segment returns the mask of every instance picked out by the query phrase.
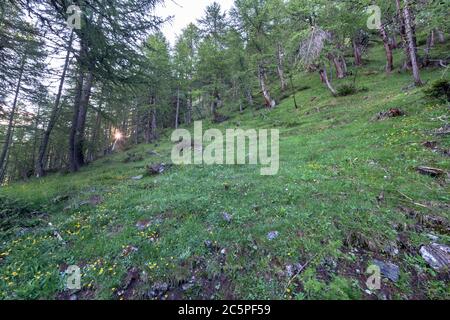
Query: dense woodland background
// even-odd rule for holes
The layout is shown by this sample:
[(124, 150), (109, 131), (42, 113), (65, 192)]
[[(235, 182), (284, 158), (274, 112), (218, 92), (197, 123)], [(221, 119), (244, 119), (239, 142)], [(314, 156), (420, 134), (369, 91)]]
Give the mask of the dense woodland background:
[[(446, 67), (449, 56), (431, 60), (430, 54), (436, 43), (444, 42), (449, 30), (448, 18), (449, 2), (436, 0), (381, 0), (376, 2), (363, 0), (288, 0), (236, 0), (232, 10), (225, 13), (217, 2), (209, 6), (201, 19), (185, 28), (172, 49), (159, 29), (171, 17), (159, 17), (155, 6), (163, 2), (155, 0), (45, 0), (41, 1), (7, 0), (0, 3), (0, 179), (3, 183), (35, 176), (42, 177), (50, 172), (63, 170), (78, 171), (80, 167), (112, 152), (114, 141), (121, 137), (121, 147), (157, 141), (163, 129), (189, 124), (195, 120), (209, 118), (216, 122), (225, 121), (227, 111), (250, 109), (275, 108), (279, 101), (300, 89), (292, 80), (304, 71), (318, 74), (333, 96), (357, 89), (356, 75), (348, 70), (348, 65), (363, 66), (366, 50), (371, 42), (383, 42), (386, 55), (386, 72), (411, 72), (415, 85), (421, 86), (420, 69), (430, 66)], [(368, 31), (366, 23), (370, 13), (365, 10), (371, 3), (381, 7), (381, 29)], [(70, 14), (67, 10), (73, 3), (82, 9), (81, 29), (68, 29), (66, 22)], [(354, 76), (353, 84), (335, 88), (333, 79)], [(425, 51), (417, 51), (419, 33), (427, 42)], [(393, 50), (403, 51), (402, 61), (393, 61)]]

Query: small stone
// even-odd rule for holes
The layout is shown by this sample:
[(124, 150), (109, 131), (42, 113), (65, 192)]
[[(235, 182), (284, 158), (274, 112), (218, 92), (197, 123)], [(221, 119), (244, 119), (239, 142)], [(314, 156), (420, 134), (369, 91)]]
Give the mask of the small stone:
[(432, 244), (428, 246), (424, 246), (420, 249), (420, 253), (424, 259), (434, 270), (438, 271), (442, 271), (446, 269), (450, 269), (450, 247), (436, 243), (432, 243)]
[(394, 282), (397, 282), (399, 278), (400, 268), (396, 265), (392, 263), (388, 262), (386, 263), (378, 260), (374, 260), (374, 264), (378, 266), (381, 270), (381, 274), (383, 275), (390, 280)]
[(223, 255), (226, 255), (227, 251), (225, 248), (223, 249), (222, 249), (220, 253)]
[(277, 237), (278, 239), (279, 233), (278, 231), (272, 231), (268, 233), (267, 237), (269, 241), (275, 240)]
[(212, 241), (208, 240), (205, 240), (204, 242), (205, 246), (209, 249), (211, 249), (213, 245)]
[(139, 176), (132, 177), (131, 179), (135, 181), (142, 180), (143, 179), (143, 175), (139, 175)]
[(151, 225), (151, 221), (149, 220), (141, 220), (143, 221), (138, 221), (136, 224), (137, 229), (140, 231), (142, 231), (150, 227)]
[(148, 293), (148, 296), (152, 298), (160, 297), (164, 295), (169, 289), (169, 285), (166, 283), (156, 283)]
[(70, 296), (69, 299), (70, 301), (74, 301), (78, 300), (78, 297), (74, 294)]

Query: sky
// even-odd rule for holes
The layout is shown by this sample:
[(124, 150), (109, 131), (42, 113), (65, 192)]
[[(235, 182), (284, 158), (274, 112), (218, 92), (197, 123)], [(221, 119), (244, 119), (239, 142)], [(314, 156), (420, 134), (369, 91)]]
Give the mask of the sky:
[[(197, 19), (201, 18), (207, 6), (215, 1), (213, 0), (166, 0), (164, 6), (159, 6), (156, 10), (156, 15), (164, 17), (170, 16), (174, 16), (171, 24), (168, 22), (162, 30), (172, 46), (175, 44), (176, 38), (181, 32), (182, 29), (186, 27), (190, 23), (196, 23)], [(235, 0), (216, 0), (221, 6), (223, 10), (229, 10), (232, 6)]]

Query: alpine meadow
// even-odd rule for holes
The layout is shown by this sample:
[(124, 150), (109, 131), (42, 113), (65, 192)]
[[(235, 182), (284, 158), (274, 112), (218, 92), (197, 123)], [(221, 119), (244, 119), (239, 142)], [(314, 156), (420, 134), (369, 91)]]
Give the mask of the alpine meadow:
[(450, 1), (441, 0), (152, 0), (0, 0), (0, 300), (181, 300), (179, 315), (213, 318), (218, 311), (209, 304), (188, 304), (193, 300), (245, 300), (247, 305), (223, 305), (231, 315), (269, 315), (271, 299), (291, 303), (300, 300), (450, 300), (450, 284)]

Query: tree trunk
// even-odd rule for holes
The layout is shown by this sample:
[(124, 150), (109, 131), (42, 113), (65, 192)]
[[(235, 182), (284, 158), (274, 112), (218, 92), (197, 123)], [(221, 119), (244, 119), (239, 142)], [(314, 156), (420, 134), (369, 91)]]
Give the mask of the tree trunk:
[(404, 0), (405, 5), (404, 10), (404, 16), (406, 32), (407, 37), (408, 41), (410, 57), (413, 73), (414, 81), (416, 86), (420, 86), (424, 84), (423, 83), (420, 78), (420, 74), (419, 69), (417, 58), (414, 38), (410, 7), (408, 0)]
[(431, 48), (434, 47), (434, 41), (435, 43), (434, 34), (434, 30), (432, 30), (428, 36), (427, 38), (427, 42), (425, 50), (424, 65), (426, 66), (429, 64)]
[(325, 66), (319, 70), (319, 73), (322, 80), (326, 85), (329, 90), (330, 90), (334, 97), (337, 93), (336, 91), (332, 86), (329, 80), (328, 79), (326, 68)]
[(93, 72), (89, 71), (84, 82), (80, 102), (77, 124), (75, 140), (75, 158), (77, 170), (81, 167), (85, 165), (84, 151), (85, 143), (85, 130), (86, 120), (88, 108), (93, 82)]
[(265, 102), (266, 107), (269, 109), (275, 107), (275, 103), (272, 99), (270, 95), (270, 93), (265, 81), (266, 77), (266, 74), (263, 66), (259, 65), (259, 80), (262, 92)]
[(341, 79), (345, 77), (345, 74), (342, 63), (341, 62), (334, 54), (330, 53), (328, 54), (328, 58), (334, 65), (336, 70), (336, 74), (338, 79)]
[(101, 128), (101, 118), (102, 100), (99, 105), (99, 106), (96, 117), (95, 124), (91, 138), (89, 151), (88, 152), (88, 161), (91, 162), (95, 160), (96, 156), (97, 150), (95, 146), (97, 142), (98, 135)]
[(397, 18), (397, 19), (399, 26), (399, 31), (402, 41), (402, 43), (406, 59), (402, 68), (403, 69), (407, 69), (407, 70), (411, 69), (411, 64), (409, 50), (408, 42), (406, 34), (406, 30), (404, 17), (401, 2), (401, 0), (396, 0)]
[(362, 58), (361, 49), (359, 44), (357, 40), (355, 38), (353, 41), (353, 46), (354, 62), (355, 66), (362, 66), (363, 62), (362, 63)]
[(278, 75), (280, 79), (281, 87), (281, 91), (285, 92), (287, 85), (284, 73), (284, 66), (283, 68), (284, 60), (284, 52), (281, 44), (279, 43), (277, 46), (277, 69)]
[(18, 99), (21, 87), (26, 59), (26, 53), (22, 58), (19, 71), (19, 77), (17, 82), (13, 104), (12, 108), (10, 112), (7, 131), (5, 137), (5, 141), (2, 152), (0, 156), (0, 183), (2, 183), (6, 175), (7, 168), (7, 164), (6, 164), (8, 156), (9, 148), (12, 140), (13, 132), (14, 120), (17, 108)]
[(180, 90), (178, 86), (177, 91), (176, 105), (175, 122), (175, 129), (178, 129), (179, 123), (180, 104)]
[(392, 48), (387, 34), (385, 28), (386, 27), (382, 24), (380, 27), (380, 34), (383, 41), (387, 61), (386, 68), (386, 72), (390, 74), (393, 70), (393, 57)]
[(298, 105), (296, 99), (296, 94), (294, 86), (292, 73), (289, 73), (289, 77), (291, 86), (292, 93), (294, 104), (295, 109), (298, 109)]
[(186, 120), (187, 124), (191, 124), (192, 120), (192, 105), (193, 103), (192, 92), (193, 91), (189, 90), (188, 100), (187, 103), (187, 107)]
[(246, 90), (247, 103), (248, 102), (250, 106), (253, 106), (254, 104), (252, 93), (250, 89), (248, 87)]
[(43, 137), (39, 150), (38, 158), (36, 166), (36, 172), (38, 177), (43, 177), (45, 174), (45, 169), (44, 160), (48, 145), (51, 133), (56, 123), (58, 115), (63, 88), (67, 71), (69, 65), (71, 49), (72, 45), (73, 37), (73, 31), (70, 36), (65, 62), (62, 74), (60, 80), (60, 82), (56, 98), (50, 117), (49, 122), (45, 131)]
[(155, 106), (152, 111), (151, 131), (152, 141), (153, 139), (153, 141), (158, 139), (157, 126), (157, 111)]
[(70, 133), (69, 136), (69, 168), (71, 172), (76, 172), (79, 168), (77, 164), (76, 157), (76, 153), (75, 155), (76, 150), (75, 146), (77, 130), (78, 114), (79, 116), (80, 102), (83, 88), (84, 78), (84, 74), (82, 70), (78, 70), (79, 74), (77, 79), (75, 100), (74, 103), (72, 120)]

